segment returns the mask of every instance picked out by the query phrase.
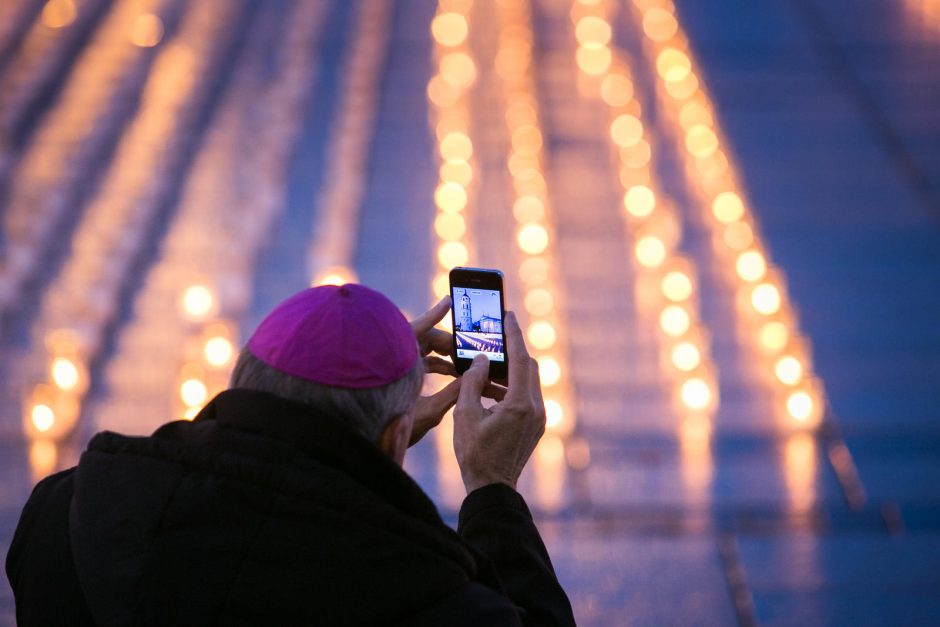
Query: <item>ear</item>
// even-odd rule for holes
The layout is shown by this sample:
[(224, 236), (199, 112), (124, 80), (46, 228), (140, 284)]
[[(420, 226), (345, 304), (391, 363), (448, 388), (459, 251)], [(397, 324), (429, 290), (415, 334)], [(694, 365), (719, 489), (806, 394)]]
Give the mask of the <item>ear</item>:
[(377, 444), (380, 449), (389, 457), (399, 465), (403, 464), (404, 457), (410, 440), (413, 423), (413, 415), (409, 412), (407, 413), (398, 415), (389, 420), (380, 435)]

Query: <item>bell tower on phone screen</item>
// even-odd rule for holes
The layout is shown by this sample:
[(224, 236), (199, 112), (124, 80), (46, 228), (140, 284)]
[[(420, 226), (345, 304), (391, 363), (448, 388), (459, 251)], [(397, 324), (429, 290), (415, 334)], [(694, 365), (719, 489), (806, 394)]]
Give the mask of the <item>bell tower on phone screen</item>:
[(473, 330), (471, 303), (470, 298), (465, 290), (460, 299), (460, 321), (458, 326), (461, 330), (468, 331)]

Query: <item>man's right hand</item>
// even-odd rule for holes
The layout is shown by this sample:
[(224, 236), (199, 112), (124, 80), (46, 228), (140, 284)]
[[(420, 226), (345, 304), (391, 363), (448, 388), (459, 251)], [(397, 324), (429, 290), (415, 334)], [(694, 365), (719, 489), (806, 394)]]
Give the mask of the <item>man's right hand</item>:
[(537, 361), (528, 355), (522, 332), (513, 312), (507, 312), (505, 319), (507, 333), (508, 375), (508, 388), (503, 399), (491, 407), (484, 409), (481, 400), (488, 381), (489, 360), (481, 354), (475, 357), (471, 366), (464, 374), (454, 412), (454, 449), (467, 492), (494, 483), (503, 483), (515, 489), (519, 476), (545, 430), (545, 413), (540, 384)]

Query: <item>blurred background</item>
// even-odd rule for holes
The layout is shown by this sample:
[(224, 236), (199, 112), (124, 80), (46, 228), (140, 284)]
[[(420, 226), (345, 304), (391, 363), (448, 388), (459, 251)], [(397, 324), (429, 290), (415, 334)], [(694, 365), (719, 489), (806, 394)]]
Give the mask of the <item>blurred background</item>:
[[(74, 464), (91, 435), (105, 429), (144, 435), (168, 420), (190, 418), (223, 387), (240, 344), (275, 303), (310, 284), (360, 281), (387, 294), (412, 316), (446, 293), (446, 271), (459, 264), (503, 269), (509, 306), (518, 311), (532, 352), (540, 360), (549, 426), (522, 483), (581, 625), (923, 625), (940, 623), (940, 9), (934, 0), (5, 0), (0, 10), (0, 540), (4, 556), (22, 505), (36, 479)], [(446, 422), (411, 451), (406, 465), (452, 523), (463, 494)], [(14, 600), (5, 579), (0, 586), (0, 624), (14, 624)]]

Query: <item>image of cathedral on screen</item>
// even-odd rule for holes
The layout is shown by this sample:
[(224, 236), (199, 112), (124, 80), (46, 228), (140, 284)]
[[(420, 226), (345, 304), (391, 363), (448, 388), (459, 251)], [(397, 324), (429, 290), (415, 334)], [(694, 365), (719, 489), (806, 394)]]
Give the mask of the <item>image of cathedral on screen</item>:
[[(457, 331), (502, 334), (502, 322), (499, 316), (499, 302), (498, 293), (484, 290), (472, 290), (454, 287), (453, 300), (455, 308), (455, 327)], [(474, 310), (480, 313), (474, 320)]]

